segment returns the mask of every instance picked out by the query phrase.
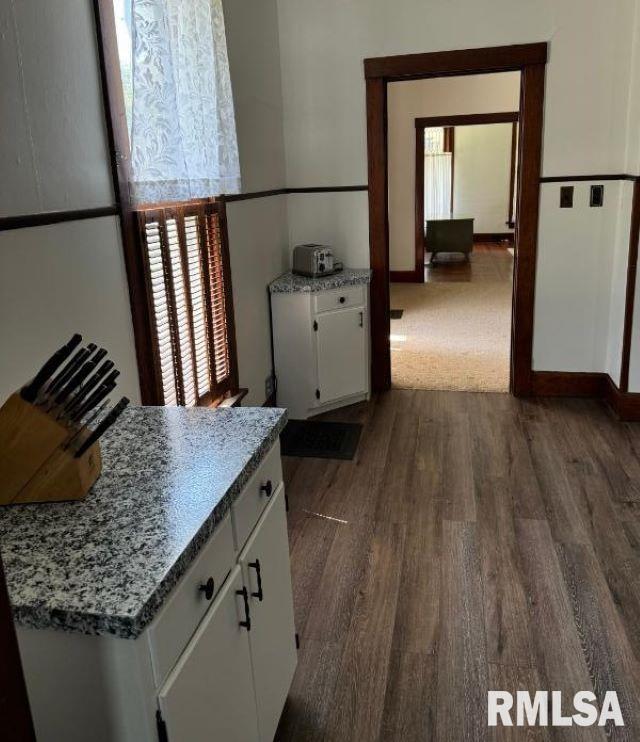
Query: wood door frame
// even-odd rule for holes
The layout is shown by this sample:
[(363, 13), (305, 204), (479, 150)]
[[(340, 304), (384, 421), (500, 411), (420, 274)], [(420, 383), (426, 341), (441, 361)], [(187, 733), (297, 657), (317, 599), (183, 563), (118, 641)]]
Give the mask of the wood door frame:
[(509, 229), (514, 229), (517, 221), (517, 215), (515, 212), (515, 206), (514, 201), (516, 182), (516, 166), (518, 155), (517, 145), (518, 135), (518, 120), (512, 123), (511, 150), (510, 174), (509, 195), (509, 206), (508, 217), (506, 225)]
[[(415, 178), (415, 254), (414, 283), (424, 283), (424, 260), (425, 246), (424, 223), (424, 132), (426, 128), (437, 127), (448, 128), (455, 132), (455, 127), (466, 126), (507, 123), (516, 124), (519, 120), (519, 111), (508, 112), (432, 117), (419, 117), (414, 119), (416, 145)], [(454, 158), (452, 155), (451, 191), (451, 203), (453, 207)], [(511, 215), (509, 211), (507, 218)]]
[(372, 271), (370, 312), (372, 357), (372, 390), (377, 392), (388, 390), (391, 385), (389, 278), (388, 179), (387, 132), (387, 85), (392, 81), (513, 71), (521, 71), (519, 160), (517, 210), (519, 218), (516, 230), (517, 251), (515, 261), (513, 295), (510, 390), (516, 397), (532, 394), (532, 360), (534, 293), (541, 168), (545, 70), (547, 59), (547, 42), (528, 44), (365, 59), (369, 200), (370, 262)]

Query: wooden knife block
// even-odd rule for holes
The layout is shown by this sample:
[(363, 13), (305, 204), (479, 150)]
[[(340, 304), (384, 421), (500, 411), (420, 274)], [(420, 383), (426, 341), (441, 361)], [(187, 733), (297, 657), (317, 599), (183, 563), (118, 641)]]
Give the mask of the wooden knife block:
[[(74, 458), (73, 453), (62, 448), (75, 431), (60, 423), (40, 408), (23, 400), (18, 393), (14, 393), (0, 409), (0, 505), (58, 501), (75, 500), (84, 498), (101, 473), (100, 447), (97, 442), (78, 458)], [(88, 435), (86, 429), (79, 433), (79, 441)]]

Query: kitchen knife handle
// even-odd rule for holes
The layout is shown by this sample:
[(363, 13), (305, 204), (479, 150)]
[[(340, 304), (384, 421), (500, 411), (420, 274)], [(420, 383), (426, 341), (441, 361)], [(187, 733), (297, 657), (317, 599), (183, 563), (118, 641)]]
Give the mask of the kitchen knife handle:
[(78, 334), (74, 334), (67, 344), (54, 353), (42, 367), (33, 379), (20, 392), (22, 399), (28, 402), (34, 402), (39, 391), (48, 379), (69, 356), (82, 340), (82, 336)]
[(87, 396), (91, 390), (97, 386), (101, 380), (114, 366), (114, 362), (110, 360), (106, 360), (100, 367), (80, 388), (70, 401), (66, 405), (65, 410), (66, 414), (72, 413)]
[(102, 401), (116, 386), (115, 377), (119, 372), (114, 371), (85, 401), (79, 408), (74, 411), (72, 420), (79, 423), (86, 413)]
[(55, 404), (60, 404), (64, 403), (72, 392), (76, 390), (79, 385), (92, 373), (98, 363), (106, 354), (106, 349), (100, 349), (95, 356), (82, 365), (78, 371), (73, 376), (70, 380), (58, 394), (55, 399)]
[(128, 405), (130, 400), (124, 396), (103, 419), (75, 453), (75, 458), (81, 457), (106, 431), (117, 419)]
[(69, 380), (78, 369), (89, 357), (95, 350), (97, 346), (91, 342), (87, 347), (78, 351), (61, 372), (60, 372), (46, 389), (47, 394), (51, 395), (58, 392)]

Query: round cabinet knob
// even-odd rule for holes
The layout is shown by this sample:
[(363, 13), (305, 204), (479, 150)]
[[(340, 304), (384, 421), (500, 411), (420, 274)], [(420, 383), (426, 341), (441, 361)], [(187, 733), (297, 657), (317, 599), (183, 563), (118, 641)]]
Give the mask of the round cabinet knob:
[(215, 585), (213, 577), (209, 577), (206, 583), (201, 584), (199, 587), (199, 591), (204, 593), (206, 600), (210, 601), (214, 593)]
[(266, 483), (261, 485), (260, 490), (260, 491), (265, 493), (268, 498), (272, 495), (273, 489), (272, 481), (268, 480)]
[(347, 299), (343, 296), (342, 295), (339, 299), (339, 302), (342, 304), (344, 304), (346, 300)]

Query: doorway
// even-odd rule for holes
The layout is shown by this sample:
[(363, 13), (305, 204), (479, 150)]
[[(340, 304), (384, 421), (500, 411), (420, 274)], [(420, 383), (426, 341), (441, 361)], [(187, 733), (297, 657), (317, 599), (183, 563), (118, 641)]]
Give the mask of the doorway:
[[(517, 171), (517, 137), (520, 72), (394, 82), (389, 87), (388, 108), (391, 346), (392, 387), (397, 388), (508, 393), (510, 384), (510, 343), (515, 214), (514, 176)], [(454, 115), (428, 115), (424, 113), (478, 110), (480, 105), (491, 111), (512, 107), (508, 112), (469, 113)], [(415, 260), (412, 273), (396, 270)], [(413, 197), (415, 209), (406, 208), (408, 197)], [(406, 243), (415, 237), (415, 246)]]
[(372, 271), (371, 294), (372, 385), (374, 391), (386, 391), (391, 385), (390, 308), (389, 273), (389, 227), (387, 125), (387, 87), (390, 82), (415, 79), (512, 71), (521, 71), (520, 107), (518, 112), (520, 129), (518, 146), (520, 167), (516, 185), (516, 198), (518, 221), (515, 240), (517, 244), (512, 295), (513, 311), (511, 338), (511, 372), (510, 391), (517, 396), (531, 394), (535, 267), (540, 179), (545, 66), (547, 58), (547, 43), (511, 46), (377, 58), (365, 60), (369, 189), (370, 257)]

